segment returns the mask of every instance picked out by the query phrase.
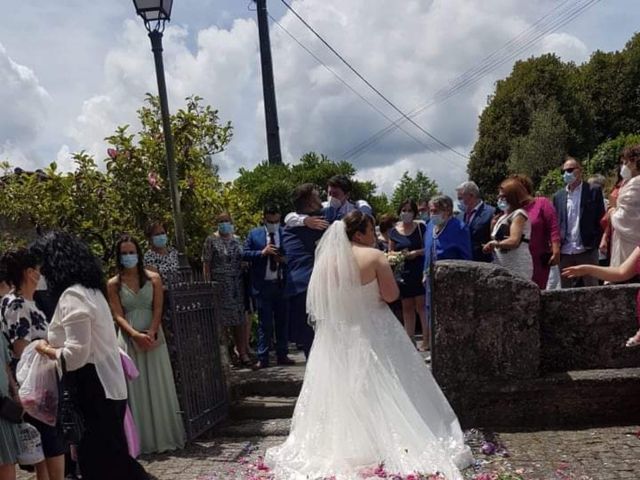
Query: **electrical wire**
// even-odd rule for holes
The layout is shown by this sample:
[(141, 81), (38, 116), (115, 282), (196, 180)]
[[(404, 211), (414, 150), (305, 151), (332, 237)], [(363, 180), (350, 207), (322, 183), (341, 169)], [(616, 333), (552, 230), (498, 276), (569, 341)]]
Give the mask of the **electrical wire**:
[[(485, 76), (530, 48), (541, 38), (549, 33), (558, 29), (572, 21), (600, 0), (588, 0), (585, 4), (576, 3), (566, 8), (562, 9), (570, 0), (564, 0), (524, 31), (485, 58), (477, 65), (455, 79), (452, 86), (438, 90), (432, 100), (410, 112), (409, 116), (414, 117), (433, 105), (444, 102), (467, 87), (477, 82)], [(343, 154), (344, 159), (356, 158), (374, 144), (396, 129), (397, 125), (405, 122), (405, 118), (398, 118), (391, 125), (387, 126)], [(557, 17), (547, 20), (555, 12), (562, 10)]]
[[(438, 150), (433, 149), (433, 147), (420, 139), (408, 131), (360, 93), (351, 85), (345, 80), (333, 69), (324, 62), (311, 50), (297, 38), (276, 19), (270, 14), (268, 14), (273, 23), (277, 26), (297, 44), (305, 51), (319, 64), (332, 74), (339, 81), (363, 101), (384, 118), (393, 124), (416, 142), (428, 150), (438, 155), (440, 154)], [(448, 161), (449, 159), (440, 155), (444, 159)], [(466, 166), (466, 162), (464, 165), (460, 164), (461, 167)], [(452, 158), (458, 160), (457, 156)]]
[(294, 9), (291, 6), (286, 0), (281, 0), (285, 7), (294, 14), (302, 24), (306, 27), (344, 64), (362, 81), (381, 98), (407, 121), (413, 125), (423, 133), (442, 147), (465, 159), (470, 157), (458, 151), (428, 131), (418, 124), (398, 107), (375, 87), (333, 47)]

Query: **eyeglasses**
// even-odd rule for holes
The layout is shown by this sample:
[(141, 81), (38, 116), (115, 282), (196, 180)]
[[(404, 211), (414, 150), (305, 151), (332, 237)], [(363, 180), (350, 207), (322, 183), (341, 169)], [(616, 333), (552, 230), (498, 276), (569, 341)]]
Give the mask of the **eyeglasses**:
[(578, 168), (576, 167), (569, 167), (571, 168), (561, 169), (561, 172), (562, 174), (567, 173), (572, 173), (576, 170), (578, 170)]

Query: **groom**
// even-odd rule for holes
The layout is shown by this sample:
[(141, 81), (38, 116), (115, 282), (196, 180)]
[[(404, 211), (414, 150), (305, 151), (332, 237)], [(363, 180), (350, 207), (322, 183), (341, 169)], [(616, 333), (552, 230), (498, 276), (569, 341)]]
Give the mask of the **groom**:
[(316, 244), (321, 238), (329, 223), (325, 217), (326, 211), (322, 209), (322, 203), (318, 192), (313, 184), (306, 183), (297, 187), (294, 192), (293, 201), (296, 214), (307, 219), (306, 223), (300, 226), (288, 226), (283, 232), (281, 245), (287, 262), (286, 277), (284, 295), (289, 303), (289, 320), (291, 328), (291, 339), (301, 346), (306, 358), (308, 358), (314, 335), (314, 330), (307, 322), (306, 304), (307, 290), (314, 264)]

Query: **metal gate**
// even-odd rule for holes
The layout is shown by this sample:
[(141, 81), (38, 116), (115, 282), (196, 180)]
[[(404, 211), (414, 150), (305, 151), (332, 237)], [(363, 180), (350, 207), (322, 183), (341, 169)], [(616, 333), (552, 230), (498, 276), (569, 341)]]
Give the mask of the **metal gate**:
[(228, 416), (228, 393), (220, 351), (220, 331), (214, 284), (203, 280), (190, 273), (186, 275), (180, 275), (168, 282), (165, 325), (169, 337), (170, 349), (179, 398), (188, 441), (192, 440), (215, 426)]

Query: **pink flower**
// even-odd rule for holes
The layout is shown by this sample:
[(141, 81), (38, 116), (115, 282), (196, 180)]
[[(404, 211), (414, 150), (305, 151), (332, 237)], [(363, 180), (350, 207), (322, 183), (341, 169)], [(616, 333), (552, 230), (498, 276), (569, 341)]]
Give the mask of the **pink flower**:
[(112, 148), (108, 148), (107, 151), (108, 156), (112, 159), (116, 159), (118, 153), (117, 149)]
[(490, 442), (484, 442), (481, 448), (482, 453), (485, 455), (493, 455), (496, 451), (496, 446), (494, 443)]
[(263, 457), (258, 457), (258, 459), (256, 463), (256, 466), (259, 471), (266, 471), (266, 472), (270, 471), (270, 469), (264, 462), (264, 461)]
[(154, 190), (160, 190), (159, 180), (158, 175), (154, 172), (149, 172), (147, 178), (150, 188)]

